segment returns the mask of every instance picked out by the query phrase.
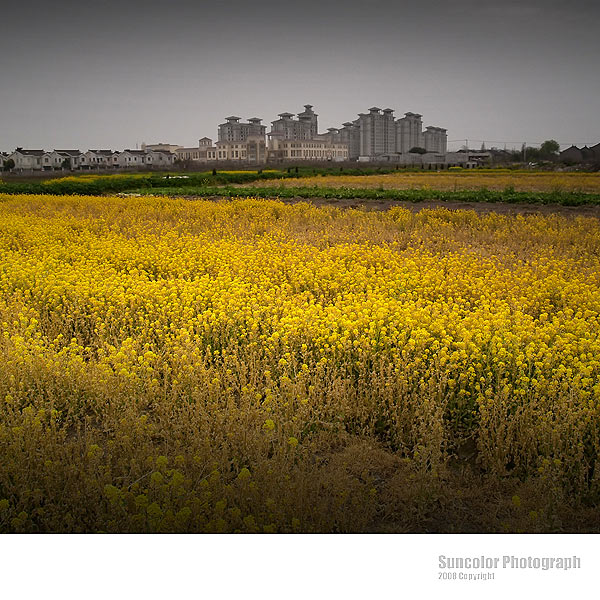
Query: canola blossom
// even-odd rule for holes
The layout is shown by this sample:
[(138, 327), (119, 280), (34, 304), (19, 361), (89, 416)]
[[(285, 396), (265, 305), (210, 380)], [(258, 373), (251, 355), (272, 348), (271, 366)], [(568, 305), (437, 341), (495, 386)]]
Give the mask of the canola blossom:
[(591, 172), (513, 171), (506, 169), (470, 169), (450, 170), (435, 172), (423, 171), (357, 175), (332, 174), (323, 176), (303, 177), (299, 179), (288, 179), (272, 180), (268, 183), (259, 181), (249, 184), (256, 188), (275, 184), (287, 187), (337, 187), (369, 189), (374, 188), (389, 190), (429, 189), (436, 190), (504, 190), (508, 188), (518, 191), (565, 192), (600, 192), (600, 174)]
[[(0, 526), (10, 531), (79, 530), (142, 531), (281, 531), (343, 529), (363, 531), (385, 503), (385, 491), (366, 467), (355, 474), (348, 465), (365, 460), (363, 453), (325, 466), (336, 471), (324, 500), (317, 457), (356, 440), (382, 448), (413, 472), (439, 478), (464, 447), (472, 443), (478, 470), (496, 477), (541, 478), (581, 502), (600, 494), (600, 475), (596, 461), (600, 445), (600, 234), (598, 219), (588, 217), (479, 215), (469, 211), (391, 209), (383, 213), (294, 205), (252, 198), (216, 202), (161, 198), (0, 196), (0, 453)], [(299, 498), (313, 493), (324, 503), (301, 504)]]

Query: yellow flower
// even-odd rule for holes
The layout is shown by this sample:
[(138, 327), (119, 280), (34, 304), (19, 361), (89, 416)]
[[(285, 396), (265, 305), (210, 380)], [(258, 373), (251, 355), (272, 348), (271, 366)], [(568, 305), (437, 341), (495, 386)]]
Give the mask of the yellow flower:
[(250, 478), (251, 474), (249, 470), (245, 467), (240, 470), (240, 471), (237, 478), (240, 480), (245, 480)]

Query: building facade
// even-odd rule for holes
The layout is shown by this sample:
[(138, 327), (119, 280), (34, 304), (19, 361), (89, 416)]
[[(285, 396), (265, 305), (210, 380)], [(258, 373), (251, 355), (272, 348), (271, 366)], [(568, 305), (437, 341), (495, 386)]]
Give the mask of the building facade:
[(141, 150), (152, 151), (164, 151), (169, 152), (174, 154), (181, 146), (173, 144), (161, 143), (153, 144), (149, 144), (141, 143)]
[(188, 162), (195, 162), (204, 163), (217, 160), (217, 150), (213, 143), (212, 138), (204, 137), (198, 141), (198, 147), (179, 147), (175, 152), (175, 157), (177, 161)]
[(590, 147), (586, 146), (580, 148), (574, 145), (571, 146), (560, 152), (560, 160), (566, 163), (600, 163), (600, 143)]
[(80, 168), (88, 170), (91, 169), (100, 169), (113, 168), (118, 166), (118, 158), (119, 152), (110, 150), (105, 150), (97, 149), (95, 150), (88, 150), (87, 152), (83, 153), (80, 159)]
[(307, 105), (303, 105), (305, 110), (297, 115), (297, 119), (294, 118), (294, 114), (286, 112), (278, 114), (279, 119), (272, 122), (271, 131), (269, 135), (285, 140), (309, 140), (316, 139), (318, 135), (318, 115), (314, 113), (312, 105)]
[(330, 128), (327, 135), (336, 140), (347, 144), (349, 160), (371, 160), (384, 159), (395, 154), (408, 154), (411, 149), (418, 147), (434, 153), (445, 153), (447, 149), (447, 130), (437, 127), (428, 127), (423, 131), (422, 115), (411, 112), (405, 113), (403, 118), (395, 119), (392, 108), (381, 109), (377, 107), (371, 107), (367, 113), (360, 113), (356, 120), (344, 123), (341, 129)]
[(267, 149), (265, 140), (263, 136), (250, 136), (244, 141), (218, 141), (216, 144), (216, 160), (223, 161), (244, 162), (254, 164), (261, 164), (266, 162), (267, 156)]
[(318, 116), (314, 111), (312, 105), (306, 104), (303, 111), (297, 114), (297, 119), (293, 113), (284, 112), (279, 114), (279, 119), (272, 122), (271, 130), (268, 135), (268, 159), (275, 161), (293, 161), (297, 160), (314, 161), (339, 161), (348, 160), (348, 145), (341, 141), (340, 131), (331, 127), (326, 134), (318, 134)]
[(428, 126), (423, 135), (424, 145), (423, 147), (429, 152), (445, 153), (447, 150), (447, 136), (446, 129), (436, 127)]
[(54, 152), (58, 153), (63, 158), (62, 165), (68, 166), (68, 168), (72, 170), (76, 170), (80, 168), (80, 166), (83, 154), (80, 150), (56, 150)]
[(392, 153), (396, 151), (396, 128), (395, 119), (393, 115), (393, 110), (388, 108), (383, 110), (377, 107), (371, 107), (368, 113), (359, 113), (357, 123), (360, 133), (360, 138), (359, 155), (372, 157)]
[(347, 144), (339, 142), (333, 142), (328, 139), (296, 140), (287, 140), (276, 137), (270, 138), (269, 149), (269, 160), (293, 161), (297, 160), (310, 161), (348, 161), (348, 148)]
[(168, 167), (173, 165), (175, 158), (175, 154), (169, 151), (161, 150), (156, 150), (147, 151), (146, 149), (144, 160), (145, 160), (144, 165), (151, 167)]
[(266, 132), (266, 126), (261, 124), (262, 119), (255, 117), (248, 119), (247, 123), (240, 122), (242, 118), (234, 116), (226, 117), (226, 122), (218, 125), (218, 142), (244, 142), (250, 138), (265, 138)]
[(42, 159), (46, 153), (44, 150), (34, 150), (19, 148), (17, 148), (14, 152), (10, 154), (8, 158), (13, 160), (15, 164), (14, 169), (18, 171), (27, 170), (42, 170), (43, 166)]
[(411, 112), (406, 112), (403, 118), (399, 118), (396, 123), (396, 131), (397, 135), (396, 152), (407, 153), (415, 147), (424, 148), (425, 144), (422, 128), (423, 126), (421, 114)]

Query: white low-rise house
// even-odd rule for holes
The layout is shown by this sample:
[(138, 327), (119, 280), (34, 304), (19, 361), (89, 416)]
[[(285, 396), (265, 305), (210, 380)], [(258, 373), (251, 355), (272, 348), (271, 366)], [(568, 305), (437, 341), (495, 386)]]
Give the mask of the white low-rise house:
[(146, 152), (142, 150), (136, 150), (126, 149), (118, 155), (116, 163), (120, 168), (138, 168), (143, 167), (146, 163)]
[(468, 151), (448, 152), (444, 155), (449, 166), (461, 166), (465, 168), (474, 168), (478, 166), (482, 166), (489, 163), (491, 160), (492, 154), (488, 151), (482, 151), (466, 150)]
[(108, 150), (89, 150), (83, 154), (80, 159), (80, 167), (86, 169), (101, 169), (112, 168), (118, 166), (118, 158), (119, 152)]
[(15, 170), (19, 171), (28, 170), (42, 170), (42, 157), (46, 154), (44, 150), (32, 150), (20, 148), (17, 148), (14, 152), (10, 154), (8, 158), (12, 159), (15, 164)]
[(81, 159), (83, 155), (81, 151), (77, 150), (56, 150), (55, 148), (54, 152), (58, 153), (63, 158), (62, 165), (67, 165), (68, 163), (68, 168), (72, 170), (80, 169)]
[(42, 170), (54, 170), (69, 169), (73, 170), (79, 168), (79, 159), (82, 154), (79, 150), (54, 150), (51, 152), (45, 152), (41, 159)]
[(171, 152), (167, 151), (155, 150), (146, 151), (145, 158), (145, 165), (148, 166), (154, 167), (173, 166), (175, 159), (175, 155)]
[(5, 163), (8, 161), (8, 154), (6, 153), (0, 152), (0, 170), (4, 170)]
[(58, 152), (52, 151), (54, 152), (45, 152), (41, 157), (41, 168), (46, 171), (51, 170), (56, 170), (60, 169), (64, 158), (57, 153)]

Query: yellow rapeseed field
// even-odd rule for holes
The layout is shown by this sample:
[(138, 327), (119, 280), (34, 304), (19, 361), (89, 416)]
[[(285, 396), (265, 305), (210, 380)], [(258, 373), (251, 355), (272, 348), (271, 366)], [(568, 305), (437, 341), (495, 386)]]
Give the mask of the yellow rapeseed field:
[(142, 179), (148, 177), (148, 174), (144, 173), (127, 173), (105, 174), (88, 173), (84, 174), (72, 175), (56, 178), (51, 178), (43, 180), (41, 183), (45, 185), (51, 185), (68, 182), (75, 183), (90, 183), (98, 181), (110, 180), (133, 179)]
[(583, 192), (600, 192), (600, 173), (596, 173), (523, 171), (515, 172), (504, 170), (493, 171), (465, 170), (454, 172), (450, 171), (430, 172), (401, 172), (388, 174), (320, 176), (291, 179), (260, 181), (244, 185), (251, 185), (259, 187), (278, 185), (289, 187), (310, 186), (363, 188), (402, 189), (467, 190), (487, 189), (492, 190), (504, 190), (511, 187), (518, 191), (538, 191), (545, 192), (560, 191)]
[(558, 530), (566, 511), (588, 510), (600, 497), (600, 473), (596, 459), (600, 446), (600, 232), (598, 219), (551, 216), (507, 216), (441, 209), (413, 213), (400, 208), (378, 213), (251, 199), (215, 202), (160, 198), (0, 196), (0, 528), (5, 531), (298, 531), (439, 530), (448, 524), (431, 521), (448, 509), (459, 529), (539, 531)]

